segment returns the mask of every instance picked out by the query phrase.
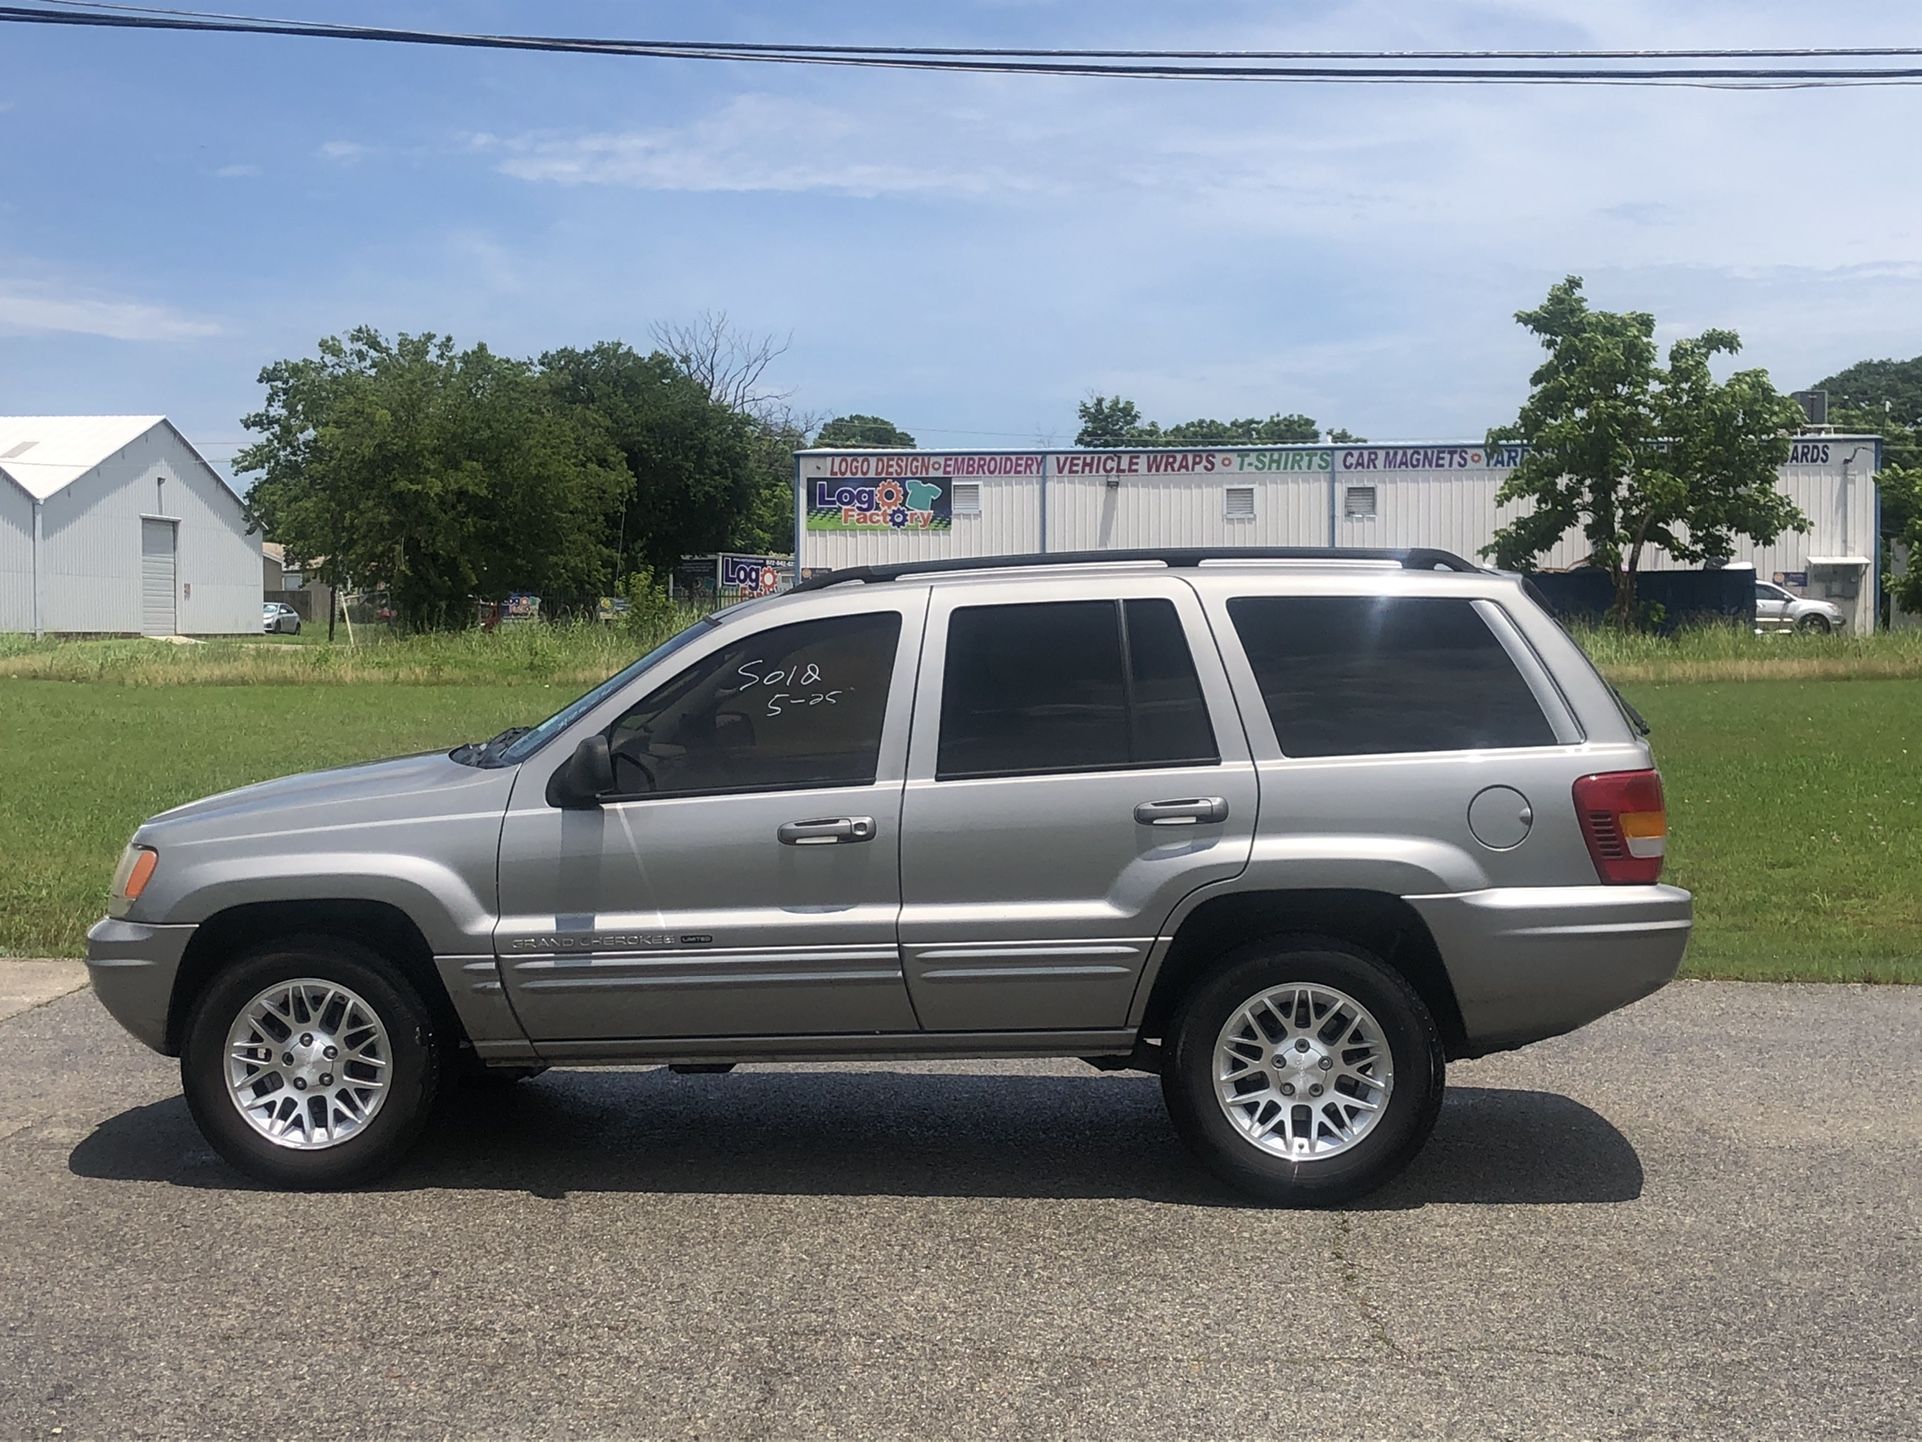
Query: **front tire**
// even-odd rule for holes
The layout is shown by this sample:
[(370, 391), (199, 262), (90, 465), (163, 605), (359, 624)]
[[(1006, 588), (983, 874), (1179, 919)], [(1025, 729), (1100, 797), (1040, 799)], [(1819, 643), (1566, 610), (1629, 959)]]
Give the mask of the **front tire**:
[(1172, 1022), (1162, 1079), (1165, 1100), (1177, 1131), (1202, 1162), (1230, 1185), (1272, 1205), (1325, 1206), (1351, 1201), (1383, 1185), (1406, 1167), (1424, 1144), (1440, 1112), (1446, 1059), (1431, 1013), (1404, 977), (1361, 948), (1326, 937), (1289, 937), (1256, 943), (1225, 956), (1187, 995)]
[(195, 1122), (214, 1149), (235, 1168), (261, 1181), (291, 1189), (334, 1189), (367, 1182), (399, 1163), (424, 1126), (441, 1083), (441, 1046), (430, 1013), (414, 988), (376, 953), (356, 942), (328, 937), (297, 937), (254, 951), (220, 973), (193, 1007), (181, 1056), (182, 1087)]
[(1801, 618), (1796, 625), (1796, 629), (1804, 635), (1828, 635), (1832, 629), (1832, 625), (1828, 617), (1818, 614), (1809, 614)]

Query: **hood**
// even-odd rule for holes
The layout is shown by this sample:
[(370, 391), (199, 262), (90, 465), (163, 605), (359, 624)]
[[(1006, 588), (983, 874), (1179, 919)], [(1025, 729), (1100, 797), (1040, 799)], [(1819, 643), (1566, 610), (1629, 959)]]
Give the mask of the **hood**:
[(289, 776), (233, 790), (182, 805), (152, 817), (139, 830), (136, 840), (264, 833), (413, 820), (464, 813), (504, 810), (517, 768), (474, 768), (454, 762), (443, 752), (432, 752)]

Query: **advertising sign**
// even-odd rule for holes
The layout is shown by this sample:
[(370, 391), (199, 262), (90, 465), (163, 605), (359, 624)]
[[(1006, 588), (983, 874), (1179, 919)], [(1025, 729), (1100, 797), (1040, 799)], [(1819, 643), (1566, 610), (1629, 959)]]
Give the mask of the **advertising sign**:
[(1332, 454), (1328, 449), (1296, 448), (1241, 451), (1197, 449), (1102, 450), (1059, 453), (1050, 457), (1050, 475), (1057, 477), (1098, 477), (1102, 478), (1207, 476), (1250, 474), (1326, 474), (1331, 470)]
[(803, 475), (808, 531), (848, 531), (895, 530), (946, 531), (952, 529), (952, 484), (956, 480), (1038, 476), (1042, 473), (1042, 456), (1025, 454), (957, 454), (880, 452), (807, 457)]
[(538, 620), (540, 612), (540, 598), (530, 593), (511, 593), (506, 598), (501, 611), (501, 619), (505, 622), (522, 622)]
[(1524, 448), (1517, 444), (1490, 448), (1478, 445), (1405, 446), (1361, 446), (1342, 449), (1335, 468), (1342, 472), (1433, 471), (1511, 469), (1519, 463)]
[(752, 555), (722, 554), (720, 588), (725, 591), (764, 595), (773, 594), (791, 582), (792, 559)]

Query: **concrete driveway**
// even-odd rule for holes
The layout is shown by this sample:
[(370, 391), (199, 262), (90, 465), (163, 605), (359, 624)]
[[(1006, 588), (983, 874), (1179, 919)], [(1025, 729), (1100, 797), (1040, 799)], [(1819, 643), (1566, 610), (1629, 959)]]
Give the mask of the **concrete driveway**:
[(947, 1436), (1296, 1439), (1314, 1437), (1913, 1437), (1922, 1433), (1922, 990), (1681, 984), (1576, 1036), (1457, 1068), (1435, 1139), (1407, 1177), (1367, 1208), (1329, 1215), (1246, 1208), (1191, 1170), (1164, 1120), (1153, 1080), (1062, 1065), (743, 1069), (730, 1076), (557, 1072), (495, 1098), (450, 1105), (421, 1157), (379, 1192), (299, 1198), (250, 1188), (211, 1156), (180, 1103), (173, 1064), (139, 1049), (81, 991), (0, 1020), (0, 1428), (6, 1436)]

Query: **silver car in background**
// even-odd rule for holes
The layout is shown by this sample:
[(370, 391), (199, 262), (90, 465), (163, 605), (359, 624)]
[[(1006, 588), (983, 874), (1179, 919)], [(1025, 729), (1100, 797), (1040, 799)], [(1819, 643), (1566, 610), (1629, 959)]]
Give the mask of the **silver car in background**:
[(98, 999), (142, 1042), (179, 1059), (189, 1108), (216, 1150), (244, 1171), (284, 1186), (343, 1187), (395, 1164), (428, 1121), (437, 1090), (463, 1075), (520, 1076), (547, 1066), (1062, 1057), (1157, 1074), (1178, 1133), (1204, 1163), (1250, 1196), (1290, 1205), (1340, 1203), (1382, 1184), (1414, 1158), (1440, 1110), (1446, 1064), (1562, 1034), (1658, 989), (1676, 974), (1692, 924), (1690, 894), (1661, 883), (1667, 814), (1643, 727), (1523, 584), (1436, 551), (1089, 552), (854, 568), (706, 617), (538, 725), (439, 752), (271, 781), (172, 809), (136, 830), (88, 949)]
[(1844, 629), (1847, 615), (1833, 602), (1800, 596), (1778, 585), (1758, 580), (1755, 585), (1756, 632), (1792, 631), (1807, 634), (1826, 634)]
[(297, 611), (283, 603), (263, 601), (263, 632), (269, 634), (280, 633), (298, 635), (301, 628), (301, 618)]

